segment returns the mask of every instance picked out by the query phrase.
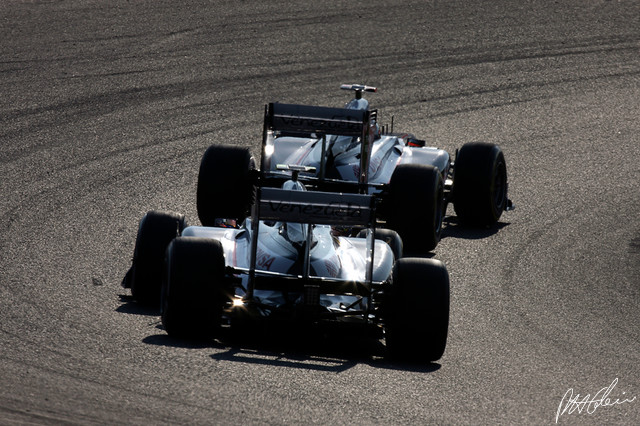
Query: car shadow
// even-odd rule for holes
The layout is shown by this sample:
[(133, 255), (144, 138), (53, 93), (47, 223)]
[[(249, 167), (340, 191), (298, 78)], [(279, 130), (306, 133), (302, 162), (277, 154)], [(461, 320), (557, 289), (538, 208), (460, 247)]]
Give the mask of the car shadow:
[(319, 353), (297, 350), (286, 350), (280, 351), (276, 349), (253, 347), (232, 346), (224, 350), (216, 353), (210, 356), (213, 360), (247, 364), (254, 365), (265, 365), (293, 369), (299, 369), (309, 371), (320, 371), (338, 373), (343, 372), (352, 368), (363, 361), (357, 358), (340, 356), (324, 353)]
[[(381, 339), (370, 336), (360, 336), (342, 332), (307, 331), (303, 335), (301, 328), (289, 328), (267, 329), (260, 327), (251, 332), (243, 331), (239, 333), (226, 329), (217, 339), (205, 340), (179, 339), (163, 334), (157, 334), (146, 337), (143, 342), (150, 345), (188, 349), (215, 349), (210, 358), (217, 361), (241, 363), (249, 365), (262, 365), (311, 371), (321, 371), (337, 373), (348, 370), (360, 364), (365, 364), (375, 368), (424, 373), (431, 373), (440, 369), (441, 365), (437, 363), (411, 362), (398, 361), (390, 359), (386, 356), (386, 348)], [(163, 329), (160, 324), (157, 329)]]
[(300, 348), (281, 351), (277, 350), (258, 347), (231, 346), (224, 351), (211, 355), (211, 358), (219, 361), (236, 362), (255, 365), (265, 365), (314, 371), (322, 371), (338, 373), (342, 372), (361, 364), (365, 364), (375, 368), (381, 368), (402, 371), (429, 373), (436, 371), (442, 367), (437, 363), (415, 363), (392, 361), (379, 356), (374, 356), (358, 353), (350, 353), (343, 348), (336, 352), (330, 348), (325, 348), (321, 350), (311, 351)]
[(494, 226), (482, 228), (483, 227), (473, 227), (462, 225), (455, 216), (449, 216), (444, 219), (443, 224), (445, 225), (442, 229), (441, 239), (448, 238), (455, 238), (471, 240), (484, 239), (496, 234), (503, 228), (511, 224), (507, 222), (499, 222)]
[[(447, 216), (443, 221), (443, 226), (441, 234), (441, 240), (447, 238), (454, 238), (471, 240), (484, 239), (496, 234), (503, 228), (511, 224), (510, 223), (504, 222), (499, 222), (494, 226), (484, 228), (467, 226), (460, 224), (458, 219), (454, 216)], [(406, 250), (401, 254), (405, 257), (431, 258), (435, 257), (435, 251), (419, 250), (408, 251)]]
[(135, 315), (154, 316), (160, 316), (160, 307), (155, 307), (145, 306), (138, 303), (135, 300), (132, 296), (122, 294), (118, 296), (123, 304), (116, 308), (116, 312)]
[(361, 364), (365, 364), (375, 368), (380, 368), (427, 373), (437, 371), (441, 366), (436, 363), (414, 363), (394, 361), (386, 357), (386, 348), (383, 342), (379, 337), (358, 335), (334, 330), (329, 332), (310, 333), (292, 336), (282, 335), (275, 336), (261, 331), (259, 336), (253, 333), (238, 336), (225, 340), (219, 340), (220, 344), (228, 346), (223, 350), (212, 355), (212, 359), (222, 361), (264, 365), (317, 371), (342, 372)]
[[(225, 348), (224, 346), (218, 345), (217, 341), (211, 340), (180, 339), (171, 337), (166, 334), (154, 334), (143, 339), (143, 343), (155, 346), (189, 349), (199, 349), (215, 347)], [(157, 328), (162, 329), (162, 326), (159, 324)]]

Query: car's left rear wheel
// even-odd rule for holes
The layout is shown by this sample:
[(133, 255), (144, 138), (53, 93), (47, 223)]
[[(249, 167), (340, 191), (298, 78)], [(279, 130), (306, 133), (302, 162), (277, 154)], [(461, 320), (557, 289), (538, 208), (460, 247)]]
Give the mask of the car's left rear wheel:
[(229, 146), (221, 146), (213, 145), (208, 148), (202, 158), (199, 170), (197, 188), (197, 206), (198, 216), (203, 226), (216, 226), (216, 219), (234, 219), (240, 221), (244, 220), (249, 214), (254, 197), (255, 187), (252, 171), (255, 167), (255, 163), (248, 148)]

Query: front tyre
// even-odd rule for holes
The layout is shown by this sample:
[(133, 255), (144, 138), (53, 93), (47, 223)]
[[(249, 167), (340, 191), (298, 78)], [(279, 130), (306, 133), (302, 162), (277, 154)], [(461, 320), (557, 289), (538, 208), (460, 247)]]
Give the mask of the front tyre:
[(172, 241), (167, 249), (165, 265), (165, 277), (163, 282), (161, 319), (165, 329), (171, 337), (197, 339), (205, 339), (214, 337), (220, 326), (222, 311), (231, 294), (225, 279), (225, 263), (222, 245), (219, 240), (191, 237), (179, 237)]
[(393, 279), (390, 292), (386, 299), (385, 314), (385, 337), (388, 354), (391, 358), (399, 360), (433, 362), (441, 358), (445, 350), (448, 332), (450, 293), (448, 273), (443, 263), (435, 259), (415, 258), (403, 258), (396, 262), (393, 272)]
[(469, 225), (482, 226), (494, 226), (507, 206), (507, 175), (506, 164), (503, 153), (498, 145), (480, 142), (472, 142), (462, 146), (457, 155), (454, 165), (453, 192), (453, 200), (455, 212), (461, 223)]

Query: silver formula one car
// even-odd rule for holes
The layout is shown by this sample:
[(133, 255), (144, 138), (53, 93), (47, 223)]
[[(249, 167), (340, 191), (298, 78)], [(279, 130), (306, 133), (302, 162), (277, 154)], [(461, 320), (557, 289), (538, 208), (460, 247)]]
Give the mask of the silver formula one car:
[[(300, 171), (309, 169), (290, 166), (290, 178), (279, 188), (257, 187), (251, 216), (239, 228), (232, 222), (219, 220), (214, 227), (185, 225), (183, 216), (169, 213), (149, 212), (140, 222), (133, 264), (124, 281), (139, 302), (157, 300), (160, 293), (162, 323), (169, 336), (185, 338), (214, 338), (221, 329), (258, 321), (292, 321), (300, 325), (330, 325), (357, 326), (359, 331), (384, 333), (388, 354), (394, 358), (429, 362), (440, 359), (446, 347), (449, 313), (449, 278), (445, 266), (435, 259), (402, 258), (402, 243), (397, 233), (387, 229), (375, 229), (375, 195), (308, 191), (298, 179)], [(341, 236), (341, 230), (355, 227), (363, 229), (357, 237)]]
[[(487, 227), (495, 225), (503, 211), (512, 209), (513, 205), (507, 195), (507, 172), (505, 159), (500, 147), (494, 144), (475, 142), (464, 144), (457, 153), (454, 161), (445, 150), (425, 146), (425, 142), (407, 133), (398, 133), (379, 123), (377, 110), (370, 110), (368, 101), (362, 97), (363, 92), (376, 92), (374, 87), (350, 84), (340, 88), (355, 91), (355, 97), (342, 108), (333, 108), (273, 103), (265, 108), (262, 161), (259, 167), (263, 177), (259, 185), (279, 187), (289, 176), (287, 166), (303, 167), (298, 180), (310, 190), (376, 194), (378, 225), (395, 230), (400, 234), (407, 252), (417, 253), (434, 249), (439, 241), (447, 205), (452, 202), (459, 221), (466, 225)], [(212, 226), (222, 213), (237, 219), (243, 219), (250, 211), (252, 190), (257, 180), (247, 170), (255, 168), (248, 154), (235, 153), (225, 147), (214, 146), (205, 154), (201, 165), (198, 189), (198, 212), (201, 223)], [(220, 212), (219, 203), (226, 203), (228, 207)]]

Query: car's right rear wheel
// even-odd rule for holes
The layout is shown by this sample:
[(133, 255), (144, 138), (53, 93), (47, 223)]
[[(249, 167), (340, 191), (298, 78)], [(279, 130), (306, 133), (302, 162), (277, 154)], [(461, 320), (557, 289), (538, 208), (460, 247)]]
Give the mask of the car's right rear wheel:
[(222, 244), (217, 240), (192, 237), (179, 237), (172, 241), (167, 250), (165, 265), (165, 275), (163, 283), (161, 317), (163, 326), (170, 336), (179, 338), (204, 339), (214, 337), (220, 327), (223, 308), (230, 297), (230, 290), (226, 287), (225, 274), (225, 264)]
[(457, 216), (461, 223), (474, 226), (494, 226), (498, 221), (508, 202), (507, 195), (507, 174), (505, 158), (499, 146), (491, 143), (477, 142), (472, 142), (463, 145), (458, 153), (454, 164), (453, 197), (454, 208)]
[(442, 357), (446, 346), (449, 320), (450, 287), (448, 273), (443, 263), (435, 259), (415, 258), (404, 258), (397, 261), (394, 267), (391, 289), (385, 300), (385, 338), (388, 353), (392, 359), (407, 361), (430, 362), (436, 361)]

